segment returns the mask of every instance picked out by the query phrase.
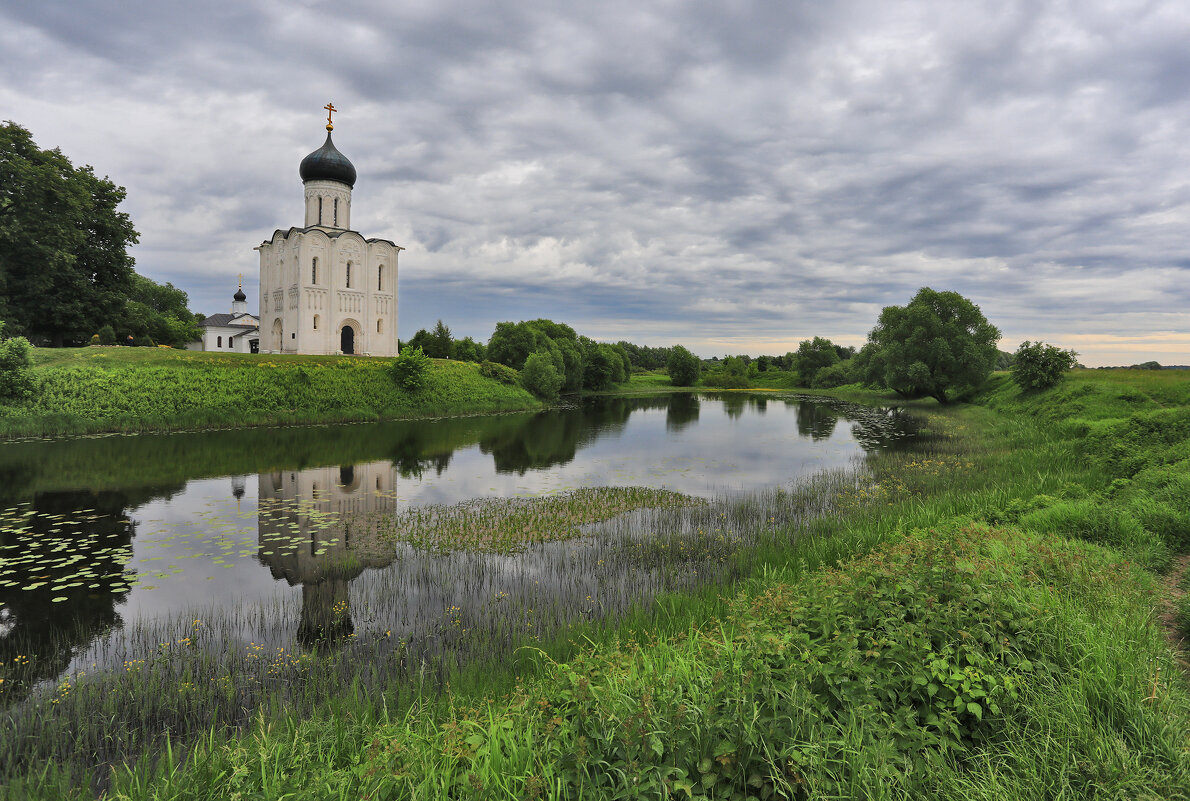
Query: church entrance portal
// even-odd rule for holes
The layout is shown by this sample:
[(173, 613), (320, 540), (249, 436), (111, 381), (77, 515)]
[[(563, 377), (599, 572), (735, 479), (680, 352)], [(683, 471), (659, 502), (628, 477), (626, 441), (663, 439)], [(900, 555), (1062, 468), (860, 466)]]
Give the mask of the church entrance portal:
[(355, 353), (354, 331), (351, 326), (345, 325), (342, 330), (341, 335), (341, 350), (343, 354), (351, 355)]

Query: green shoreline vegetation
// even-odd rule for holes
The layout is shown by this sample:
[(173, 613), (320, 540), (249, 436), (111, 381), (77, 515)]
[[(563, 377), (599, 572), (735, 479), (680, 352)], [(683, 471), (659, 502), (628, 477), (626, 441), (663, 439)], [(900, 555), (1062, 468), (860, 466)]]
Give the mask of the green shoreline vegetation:
[[(924, 421), (913, 448), (870, 455), (861, 471), (714, 505), (735, 534), (680, 530), (658, 537), (659, 519), (633, 519), (637, 561), (670, 559), (696, 538), (706, 559), (731, 567), (722, 583), (669, 594), (619, 617), (553, 629), (528, 626), (511, 654), (384, 677), (354, 661), (354, 653), (259, 654), (254, 691), (241, 691), (250, 676), (190, 649), (199, 635), (183, 632), (146, 652), (125, 675), (69, 680), (40, 703), (41, 731), (20, 720), (0, 757), (11, 798), (85, 798), (101, 787), (117, 799), (544, 798), (1190, 798), (1190, 693), (1176, 655), (1154, 618), (1162, 596), (1158, 578), (1190, 544), (1190, 383), (1165, 371), (1074, 371), (1053, 389), (1024, 393), (1005, 375), (996, 374), (970, 405), (901, 402)], [(168, 722), (172, 708), (179, 726), (165, 739), (144, 735), (99, 775), (84, 776), (85, 749), (123, 736), (135, 717)], [(241, 717), (219, 723), (202, 717), (203, 703), (239, 708)], [(833, 394), (883, 405), (889, 396), (845, 386)], [(453, 609), (443, 632), (459, 631), (480, 613)]]
[(422, 386), (412, 392), (396, 384), (389, 369), (394, 359), (342, 356), (222, 354), (161, 348), (89, 347), (76, 349), (33, 349), (32, 377), (37, 389), (25, 399), (0, 405), (0, 438), (119, 432), (123, 433), (259, 426), (349, 422), (465, 415), (541, 408), (542, 403), (521, 387), (486, 376), (477, 363), (442, 360), (430, 360)]

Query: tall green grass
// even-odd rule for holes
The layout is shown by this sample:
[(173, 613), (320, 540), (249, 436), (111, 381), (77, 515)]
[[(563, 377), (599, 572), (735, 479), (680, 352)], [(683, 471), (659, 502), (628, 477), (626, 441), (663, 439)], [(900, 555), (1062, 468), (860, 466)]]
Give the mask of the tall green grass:
[(354, 421), (452, 415), (539, 408), (541, 404), (520, 387), (507, 385), (481, 375), (476, 363), (433, 361), (423, 388), (411, 393), (396, 385), (387, 369), (392, 360), (384, 358), (226, 354), (139, 348), (82, 348), (35, 352), (35, 395), (20, 404), (0, 405), (0, 437), (41, 436), (102, 432), (168, 431), (201, 428)]

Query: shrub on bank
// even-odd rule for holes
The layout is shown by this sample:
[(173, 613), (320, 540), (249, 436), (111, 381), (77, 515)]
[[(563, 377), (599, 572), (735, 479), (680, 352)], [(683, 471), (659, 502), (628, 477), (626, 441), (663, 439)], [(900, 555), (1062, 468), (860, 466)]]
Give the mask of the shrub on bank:
[(402, 349), (392, 363), (390, 369), (396, 383), (404, 389), (411, 392), (418, 390), (422, 387), (429, 364), (429, 360), (420, 347)]

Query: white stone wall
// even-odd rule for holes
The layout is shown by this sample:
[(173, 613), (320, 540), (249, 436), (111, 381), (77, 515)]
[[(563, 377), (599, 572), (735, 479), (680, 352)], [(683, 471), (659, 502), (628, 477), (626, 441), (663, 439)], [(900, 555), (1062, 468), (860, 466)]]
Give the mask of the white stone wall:
[(276, 233), (272, 241), (260, 245), (261, 271), (261, 350), (276, 352), (316, 354), (341, 353), (343, 327), (352, 328), (355, 354), (396, 356), (398, 260), (400, 248), (379, 240), (367, 241), (355, 231), (335, 232), (315, 228)]
[(345, 185), (336, 181), (320, 180), (312, 180), (304, 183), (305, 206), (305, 227), (318, 226), (335, 229), (350, 229), (351, 189)]

